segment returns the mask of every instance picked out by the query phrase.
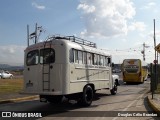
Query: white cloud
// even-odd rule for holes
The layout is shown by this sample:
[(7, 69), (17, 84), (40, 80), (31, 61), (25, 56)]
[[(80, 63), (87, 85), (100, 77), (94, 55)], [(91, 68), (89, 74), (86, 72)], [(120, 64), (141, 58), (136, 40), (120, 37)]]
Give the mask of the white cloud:
[(83, 12), (90, 13), (91, 13), (95, 11), (95, 6), (91, 6), (84, 4), (78, 4), (80, 5), (76, 8), (79, 9), (83, 9), (85, 11)]
[(146, 27), (147, 26), (143, 23), (145, 22), (132, 22), (130, 26), (127, 28), (132, 31), (135, 30), (144, 31)]
[(9, 45), (5, 46), (0, 46), (0, 56), (1, 60), (0, 58), (0, 63), (15, 64), (13, 65), (17, 64), (21, 64), (22, 66), (24, 59), (24, 49), (27, 47), (25, 46), (12, 45)]
[(148, 3), (144, 6), (139, 9), (149, 9), (155, 6), (157, 4), (154, 2), (150, 2)]
[(33, 1), (32, 6), (40, 10), (44, 10), (46, 7), (44, 5), (40, 5), (34, 2)]
[(87, 36), (94, 36), (109, 37), (121, 35), (126, 35), (128, 31), (127, 22), (127, 20), (129, 20), (133, 18), (136, 13), (134, 6), (133, 8), (133, 3), (129, 0), (106, 0), (94, 0), (90, 1), (86, 0), (82, 0), (80, 4), (78, 5), (77, 9), (81, 11), (82, 13), (82, 17), (85, 23), (85, 27), (84, 31), (81, 32), (82, 35)]

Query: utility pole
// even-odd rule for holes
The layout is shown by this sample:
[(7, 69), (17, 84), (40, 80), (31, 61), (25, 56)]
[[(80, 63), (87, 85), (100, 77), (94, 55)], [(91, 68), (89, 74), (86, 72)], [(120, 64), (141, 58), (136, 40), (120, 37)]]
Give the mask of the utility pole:
[(143, 59), (145, 62), (145, 43), (143, 43)]
[[(154, 19), (154, 49), (156, 47), (156, 36), (155, 36), (155, 19)], [(156, 49), (155, 49), (155, 60), (156, 60)], [(156, 63), (156, 62), (155, 62)], [(156, 65), (156, 64), (155, 64)]]
[(143, 61), (145, 61), (145, 48), (146, 48), (150, 47), (146, 45), (144, 41), (143, 46), (143, 50), (141, 52), (143, 55)]
[[(156, 88), (155, 87), (158, 87), (156, 86), (157, 84), (157, 66), (156, 53), (156, 48), (155, 50), (155, 54), (154, 67), (154, 79), (153, 81), (153, 77), (151, 81), (152, 85), (152, 100), (153, 98), (154, 91)], [(156, 46), (156, 41), (155, 28), (155, 19), (153, 20), (154, 24), (154, 37), (153, 35), (154, 41), (154, 49)], [(154, 85), (154, 88), (153, 87)]]
[(29, 35), (29, 25), (27, 25), (27, 44), (29, 47), (29, 38), (30, 40)]

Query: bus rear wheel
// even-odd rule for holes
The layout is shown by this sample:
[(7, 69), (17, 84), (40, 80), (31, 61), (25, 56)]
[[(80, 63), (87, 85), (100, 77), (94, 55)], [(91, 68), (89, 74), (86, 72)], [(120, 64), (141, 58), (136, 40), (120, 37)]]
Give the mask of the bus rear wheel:
[(82, 106), (90, 106), (92, 102), (93, 98), (93, 90), (91, 86), (89, 85), (88, 85), (84, 87), (81, 100), (78, 102), (80, 102)]

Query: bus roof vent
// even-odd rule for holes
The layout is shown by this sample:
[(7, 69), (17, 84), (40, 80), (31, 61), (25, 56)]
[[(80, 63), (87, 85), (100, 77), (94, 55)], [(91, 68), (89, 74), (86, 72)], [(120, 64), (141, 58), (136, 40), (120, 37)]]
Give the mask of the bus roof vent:
[(95, 48), (97, 48), (96, 43), (90, 41), (84, 40), (84, 39), (73, 36), (62, 36), (64, 37), (60, 36), (51, 36), (53, 37), (48, 37), (47, 41), (50, 40), (56, 39), (60, 39), (69, 40), (69, 41), (77, 43), (83, 45)]

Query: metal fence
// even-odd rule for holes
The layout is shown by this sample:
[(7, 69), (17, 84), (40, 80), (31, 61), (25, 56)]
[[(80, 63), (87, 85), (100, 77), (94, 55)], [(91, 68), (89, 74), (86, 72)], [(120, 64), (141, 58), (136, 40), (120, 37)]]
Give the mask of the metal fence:
[(152, 93), (152, 98), (153, 100), (153, 95), (159, 93), (157, 90), (158, 90), (158, 86), (160, 86), (160, 64), (152, 64), (151, 62), (150, 66), (150, 70), (151, 82), (150, 89)]

